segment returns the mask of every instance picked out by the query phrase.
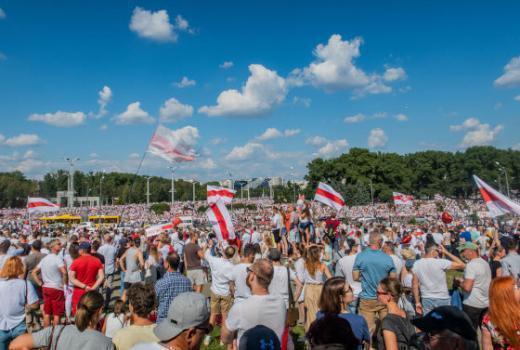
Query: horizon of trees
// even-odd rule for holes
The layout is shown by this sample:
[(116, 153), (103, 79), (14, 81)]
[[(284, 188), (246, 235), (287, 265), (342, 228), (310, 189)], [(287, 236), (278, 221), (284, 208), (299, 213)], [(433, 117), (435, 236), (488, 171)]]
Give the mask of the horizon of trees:
[[(335, 158), (328, 159), (316, 158), (307, 164), (308, 174), (304, 177), (309, 183), (303, 191), (290, 181), (284, 186), (273, 187), (275, 202), (294, 202), (297, 194), (302, 192), (311, 199), (319, 181), (326, 182), (343, 195), (349, 205), (355, 205), (391, 201), (393, 191), (411, 194), (419, 198), (432, 198), (436, 193), (453, 198), (467, 198), (477, 194), (477, 189), (471, 176), (475, 174), (500, 191), (506, 194), (506, 184), (504, 172), (506, 172), (511, 193), (518, 193), (520, 189), (520, 151), (499, 149), (489, 146), (467, 148), (464, 152), (423, 151), (402, 155), (395, 153), (372, 152), (366, 149), (354, 148)], [(146, 176), (126, 173), (111, 173), (74, 171), (74, 181), (76, 196), (100, 196), (100, 183), (103, 204), (146, 203)], [(0, 173), (0, 207), (24, 207), (28, 196), (37, 196), (49, 198), (56, 197), (56, 191), (67, 191), (68, 170), (59, 170), (45, 175), (42, 180), (27, 179), (20, 171)], [(150, 179), (150, 202), (171, 202), (171, 179), (153, 176)], [(193, 183), (180, 178), (175, 180), (175, 201), (192, 200)], [(195, 183), (196, 200), (206, 199), (206, 185), (218, 185), (217, 180), (204, 183)], [(269, 196), (269, 189), (257, 189), (249, 191), (251, 198)], [(241, 190), (237, 188), (237, 197), (241, 197)], [(248, 195), (244, 190), (244, 199)]]

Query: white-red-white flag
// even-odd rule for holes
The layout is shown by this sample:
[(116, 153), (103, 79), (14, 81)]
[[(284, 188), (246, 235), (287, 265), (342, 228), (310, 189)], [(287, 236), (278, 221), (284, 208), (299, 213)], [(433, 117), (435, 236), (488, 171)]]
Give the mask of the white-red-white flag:
[(168, 230), (172, 230), (174, 227), (173, 223), (162, 223), (164, 224), (159, 224), (150, 226), (147, 228), (145, 230), (146, 237), (153, 237), (158, 235)]
[(233, 223), (230, 215), (225, 205), (222, 200), (218, 200), (217, 202), (210, 205), (206, 212), (206, 215), (219, 241), (224, 240), (231, 240), (235, 239), (235, 235)]
[(50, 201), (44, 198), (34, 197), (29, 197), (28, 199), (27, 206), (27, 210), (29, 214), (37, 213), (54, 212), (59, 211), (60, 207), (58, 204), (53, 203)]
[(177, 130), (171, 130), (159, 124), (151, 140), (148, 149), (149, 152), (170, 162), (181, 162), (192, 161), (196, 159), (197, 155), (193, 147), (198, 137), (198, 133), (197, 129), (190, 126)]
[(224, 187), (207, 185), (207, 201), (209, 204), (216, 203), (219, 199), (223, 201), (225, 205), (226, 204), (230, 204), (236, 192), (237, 191)]
[(475, 181), (478, 187), (487, 207), (489, 211), (491, 216), (494, 217), (510, 213), (513, 214), (520, 215), (520, 204), (513, 201), (511, 199), (499, 192), (494, 189), (478, 177), (475, 175), (473, 175)]
[(393, 200), (395, 205), (403, 205), (408, 206), (413, 205), (413, 201), (414, 197), (411, 195), (407, 195), (397, 192), (393, 192)]
[(344, 205), (345, 207), (345, 202), (342, 196), (330, 186), (324, 183), (320, 182), (316, 191), (314, 199), (315, 200), (333, 208), (335, 208), (338, 212)]

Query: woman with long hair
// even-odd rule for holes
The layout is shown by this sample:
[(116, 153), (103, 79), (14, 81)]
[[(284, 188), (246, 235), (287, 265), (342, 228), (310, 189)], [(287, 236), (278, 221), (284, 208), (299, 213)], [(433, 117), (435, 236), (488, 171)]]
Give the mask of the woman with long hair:
[(38, 308), (38, 296), (35, 289), (31, 283), (23, 279), (24, 271), (24, 267), (22, 261), (19, 257), (9, 257), (5, 262), (0, 274), (0, 350), (6, 350), (13, 339), (19, 335), (26, 332), (25, 311), (26, 304), (28, 304), (34, 309)]
[(310, 243), (311, 237), (311, 215), (310, 210), (308, 206), (304, 206), (306, 207), (301, 211), (299, 220), (300, 224), (299, 223), (300, 235), (300, 241), (307, 245)]
[(482, 344), (483, 350), (487, 350), (508, 349), (506, 350), (520, 349), (520, 292), (518, 282), (511, 276), (505, 277), (498, 277), (492, 280), (489, 291), (489, 307), (488, 312), (484, 315), (482, 323)]
[(328, 268), (321, 260), (321, 250), (318, 246), (312, 245), (307, 250), (304, 267), (303, 281), (305, 293), (304, 298), (304, 304), (306, 311), (305, 330), (308, 330), (312, 322), (316, 319), (316, 315), (319, 309), (319, 301), (324, 282), (326, 278), (331, 278), (332, 276)]
[(90, 291), (81, 296), (77, 308), (74, 325), (48, 327), (31, 334), (24, 334), (16, 338), (10, 345), (10, 350), (44, 348), (53, 349), (66, 349), (75, 350), (88, 349), (113, 350), (113, 345), (111, 339), (106, 337), (100, 332), (96, 330), (97, 325), (103, 311), (104, 301), (102, 294), (96, 291)]
[(343, 277), (332, 277), (325, 282), (320, 298), (319, 303), (320, 310), (316, 316), (318, 320), (328, 314), (334, 314), (348, 321), (354, 334), (358, 340), (361, 348), (364, 343), (369, 343), (370, 339), (370, 334), (366, 320), (361, 316), (350, 312), (349, 304), (354, 300), (354, 290), (348, 285)]
[(408, 344), (413, 334), (415, 334), (415, 328), (407, 317), (406, 312), (399, 307), (398, 303), (403, 293), (401, 284), (397, 278), (392, 278), (388, 277), (381, 280), (377, 288), (377, 295), (378, 301), (387, 306), (388, 310), (388, 314), (382, 321), (377, 332), (377, 349), (382, 350), (388, 349), (395, 350), (403, 350), (408, 349)]

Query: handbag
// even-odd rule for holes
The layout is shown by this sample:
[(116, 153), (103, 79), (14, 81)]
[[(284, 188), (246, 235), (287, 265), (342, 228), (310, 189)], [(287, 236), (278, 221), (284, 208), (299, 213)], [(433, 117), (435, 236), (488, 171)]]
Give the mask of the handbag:
[(287, 267), (288, 284), (289, 306), (287, 313), (286, 323), (289, 327), (293, 327), (297, 324), (299, 317), (299, 311), (297, 307), (295, 305), (293, 294), (291, 286), (290, 274), (289, 267)]

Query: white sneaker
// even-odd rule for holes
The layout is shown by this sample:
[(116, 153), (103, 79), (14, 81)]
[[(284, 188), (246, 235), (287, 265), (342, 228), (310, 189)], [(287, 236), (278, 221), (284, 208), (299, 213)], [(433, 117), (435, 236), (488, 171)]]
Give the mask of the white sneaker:
[(211, 341), (211, 337), (210, 335), (206, 335), (203, 342), (204, 346), (207, 346), (205, 347), (209, 346), (209, 345)]

